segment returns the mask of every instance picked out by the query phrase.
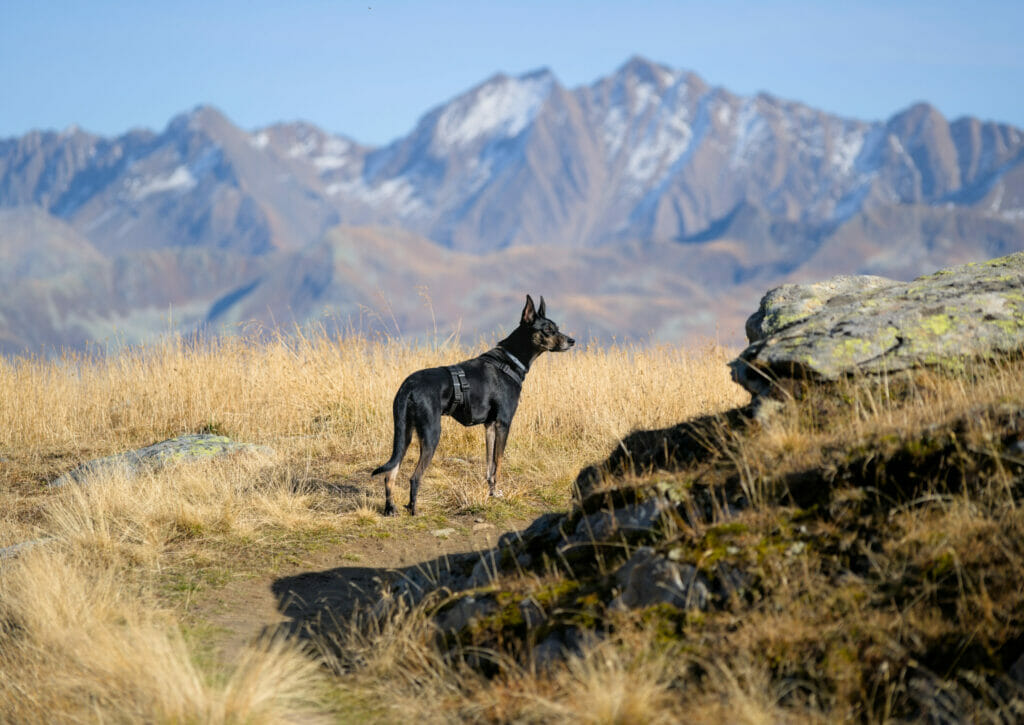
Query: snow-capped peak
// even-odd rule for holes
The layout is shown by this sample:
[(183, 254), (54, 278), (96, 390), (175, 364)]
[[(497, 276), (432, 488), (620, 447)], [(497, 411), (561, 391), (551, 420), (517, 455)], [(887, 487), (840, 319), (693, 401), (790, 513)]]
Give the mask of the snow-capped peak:
[(437, 121), (434, 137), (437, 144), (443, 148), (466, 146), (483, 137), (494, 138), (513, 138), (523, 131), (532, 121), (554, 86), (555, 78), (550, 72), (543, 70), (515, 78), (498, 75), (468, 94), (455, 100), (443, 111)]
[(649, 84), (661, 91), (675, 84), (686, 75), (685, 73), (651, 61), (641, 56), (633, 56), (615, 72), (614, 77), (620, 82), (626, 82), (642, 84)]

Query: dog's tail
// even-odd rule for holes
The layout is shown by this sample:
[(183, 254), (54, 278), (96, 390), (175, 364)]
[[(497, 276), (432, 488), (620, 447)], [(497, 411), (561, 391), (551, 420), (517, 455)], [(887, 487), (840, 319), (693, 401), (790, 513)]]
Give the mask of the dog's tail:
[(393, 405), (394, 428), (393, 451), (390, 459), (371, 473), (371, 477), (394, 470), (401, 462), (409, 444), (407, 432), (407, 422), (408, 392), (402, 387), (396, 395)]

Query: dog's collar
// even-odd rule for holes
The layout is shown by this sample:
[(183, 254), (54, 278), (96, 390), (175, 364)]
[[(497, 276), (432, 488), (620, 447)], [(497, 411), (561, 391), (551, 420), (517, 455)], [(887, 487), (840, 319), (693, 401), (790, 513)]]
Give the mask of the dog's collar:
[[(515, 381), (520, 386), (523, 384), (527, 370), (526, 366), (517, 358), (507, 351), (500, 347), (496, 347), (484, 353), (481, 357), (484, 361), (499, 369)], [(509, 362), (513, 363), (516, 367), (508, 364)]]
[(519, 370), (525, 376), (527, 369), (526, 365), (517, 357), (504, 348), (498, 347), (495, 349), (500, 351), (508, 361), (512, 362)]

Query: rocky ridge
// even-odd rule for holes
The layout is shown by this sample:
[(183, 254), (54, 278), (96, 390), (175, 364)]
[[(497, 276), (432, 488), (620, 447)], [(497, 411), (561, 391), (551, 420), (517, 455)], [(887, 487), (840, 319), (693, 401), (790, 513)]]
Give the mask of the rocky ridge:
[[(408, 334), (433, 331), (418, 296), (379, 284), (356, 284), (362, 271), (352, 260), (375, 252), (392, 273), (456, 299), (436, 316), (468, 332), (489, 332), (490, 320), (472, 316), (502, 301), (485, 280), (436, 263), (450, 253), (490, 269), (499, 266), (525, 269), (535, 284), (548, 282), (545, 251), (559, 257), (558, 285), (579, 309), (578, 328), (603, 310), (594, 337), (682, 339), (733, 328), (733, 311), (717, 300), (738, 300), (745, 310), (768, 285), (856, 272), (908, 279), (930, 269), (1021, 250), (1024, 226), (1024, 132), (1011, 126), (968, 118), (949, 120), (922, 103), (880, 122), (845, 119), (767, 94), (745, 97), (711, 86), (694, 74), (636, 58), (588, 86), (567, 89), (548, 71), (493, 77), (425, 113), (410, 134), (376, 149), (298, 121), (247, 132), (214, 108), (200, 107), (174, 118), (163, 131), (136, 131), (105, 139), (76, 128), (0, 140), (0, 208), (30, 208), (53, 223), (30, 225), (39, 242), (101, 260), (52, 270), (20, 243), (22, 220), (0, 219), (0, 247), (19, 253), (5, 264), (0, 302), (0, 351), (15, 352), (45, 344), (81, 346), (119, 331), (132, 343), (166, 327), (167, 307), (174, 306), (177, 329), (188, 332), (243, 319), (268, 325), (321, 320), (325, 307), (343, 321), (386, 306)], [(189, 283), (197, 257), (206, 270), (201, 283)], [(359, 239), (339, 249), (338, 237)]]

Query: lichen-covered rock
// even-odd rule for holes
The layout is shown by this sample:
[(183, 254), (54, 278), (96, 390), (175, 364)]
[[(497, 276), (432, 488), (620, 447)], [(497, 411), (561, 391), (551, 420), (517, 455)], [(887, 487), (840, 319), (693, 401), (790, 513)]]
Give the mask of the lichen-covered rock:
[(98, 473), (122, 472), (127, 475), (134, 475), (142, 470), (157, 470), (169, 464), (216, 458), (243, 452), (251, 452), (273, 455), (273, 450), (268, 447), (233, 441), (226, 436), (206, 434), (187, 434), (139, 449), (86, 462), (50, 482), (51, 488), (73, 483), (81, 483), (89, 477)]
[(861, 295), (901, 284), (896, 280), (870, 275), (838, 275), (827, 280), (808, 284), (786, 284), (771, 290), (762, 298), (758, 311), (748, 318), (745, 331), (749, 342), (753, 343), (774, 334), (788, 326), (805, 319), (819, 311), (830, 301), (840, 297)]
[(789, 380), (833, 381), (855, 373), (879, 374), (927, 366), (957, 369), (970, 359), (984, 359), (1024, 349), (1024, 252), (981, 263), (973, 263), (923, 276), (908, 283), (893, 283), (873, 277), (859, 288), (850, 278), (840, 283), (798, 286), (774, 290), (765, 296), (760, 309), (747, 325), (752, 342), (731, 365), (734, 379), (756, 396), (770, 395), (778, 389), (778, 382)]

